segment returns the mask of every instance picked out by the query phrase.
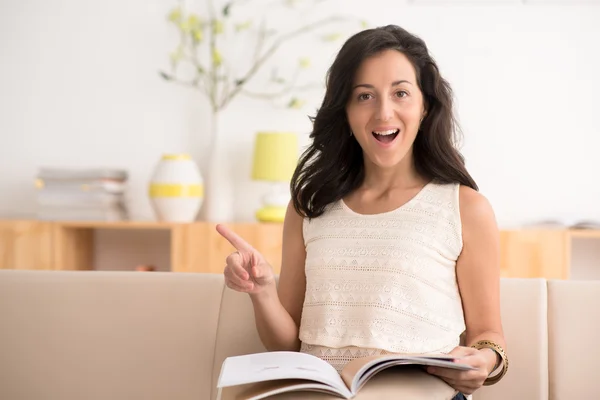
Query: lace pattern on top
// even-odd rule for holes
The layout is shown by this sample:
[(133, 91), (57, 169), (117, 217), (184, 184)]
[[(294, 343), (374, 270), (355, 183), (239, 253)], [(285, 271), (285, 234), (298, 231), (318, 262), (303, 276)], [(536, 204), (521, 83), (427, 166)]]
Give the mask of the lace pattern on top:
[(352, 347), (338, 348), (330, 348), (316, 345), (312, 345), (302, 342), (300, 351), (309, 354), (313, 355), (326, 361), (330, 364), (340, 373), (346, 364), (356, 358), (371, 356), (375, 355), (390, 354), (386, 350), (377, 349)]
[(341, 367), (356, 355), (374, 352), (414, 353), (447, 352), (459, 344), (459, 337), (465, 328), (462, 305), (456, 281), (455, 265), (462, 248), (462, 236), (458, 200), (458, 185), (446, 185), (430, 183), (406, 204), (390, 212), (372, 215), (363, 215), (353, 212), (341, 201), (330, 206), (322, 216), (302, 223), (306, 250), (306, 291), (300, 330), (301, 350), (328, 360), (334, 366)]
[[(362, 348), (350, 346), (341, 348), (332, 348), (304, 343), (301, 343), (301, 352), (313, 355), (326, 361), (330, 364), (340, 373), (347, 363), (357, 358), (365, 357), (369, 356), (391, 354), (391, 352), (382, 349)], [(455, 347), (453, 345), (441, 353), (447, 353)]]

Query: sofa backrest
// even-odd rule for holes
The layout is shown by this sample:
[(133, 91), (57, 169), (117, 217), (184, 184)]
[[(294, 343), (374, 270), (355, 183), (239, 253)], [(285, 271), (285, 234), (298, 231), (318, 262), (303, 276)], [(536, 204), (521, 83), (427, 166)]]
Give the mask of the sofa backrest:
[(548, 296), (549, 364), (549, 383), (550, 400), (573, 399), (600, 399), (600, 372), (597, 364), (600, 359), (600, 347), (598, 339), (600, 332), (600, 281), (565, 281), (553, 280), (548, 282)]
[(548, 399), (548, 345), (547, 322), (547, 294), (546, 281), (542, 279), (527, 279), (505, 278), (501, 280), (501, 313), (509, 360), (509, 370), (506, 376), (496, 385), (481, 388), (473, 396), (474, 400), (500, 400), (513, 399), (544, 400)]
[(21, 400), (41, 399), (48, 400), (95, 400), (156, 399), (199, 400), (210, 399), (212, 370), (221, 299), (224, 286), (222, 275), (124, 272), (6, 271), (0, 271), (0, 399)]

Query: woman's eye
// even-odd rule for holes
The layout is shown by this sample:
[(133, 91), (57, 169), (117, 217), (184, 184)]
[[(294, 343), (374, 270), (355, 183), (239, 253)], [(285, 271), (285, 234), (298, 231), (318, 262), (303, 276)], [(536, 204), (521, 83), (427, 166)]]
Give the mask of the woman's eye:
[(358, 96), (358, 98), (360, 101), (369, 100), (371, 97), (371, 95), (367, 93), (363, 93)]
[(408, 96), (408, 93), (405, 91), (398, 91), (397, 93), (396, 91), (396, 96), (402, 98)]

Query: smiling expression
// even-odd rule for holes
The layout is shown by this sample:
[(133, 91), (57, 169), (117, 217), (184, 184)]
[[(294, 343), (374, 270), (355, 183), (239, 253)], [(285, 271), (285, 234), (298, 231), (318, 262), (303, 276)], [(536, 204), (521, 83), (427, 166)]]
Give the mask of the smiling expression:
[(350, 127), (364, 154), (365, 162), (370, 162), (381, 168), (389, 168), (397, 166), (402, 162), (411, 162), (412, 147), (425, 111), (422, 93), (418, 86), (414, 66), (404, 54), (396, 50), (387, 50), (365, 60), (358, 69), (354, 80), (352, 94), (347, 104), (346, 111)]

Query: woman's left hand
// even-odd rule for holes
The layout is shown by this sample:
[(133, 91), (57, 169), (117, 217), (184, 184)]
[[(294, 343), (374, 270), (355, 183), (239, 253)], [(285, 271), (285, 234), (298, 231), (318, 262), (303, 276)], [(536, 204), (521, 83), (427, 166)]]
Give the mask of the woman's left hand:
[(469, 370), (465, 371), (439, 367), (428, 367), (426, 372), (439, 377), (445, 381), (455, 389), (464, 394), (469, 395), (481, 387), (491, 371), (489, 369), (490, 359), (486, 351), (479, 350), (469, 347), (458, 346), (448, 354), (461, 359), (454, 361), (457, 363), (466, 364), (476, 368), (475, 370)]

